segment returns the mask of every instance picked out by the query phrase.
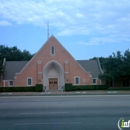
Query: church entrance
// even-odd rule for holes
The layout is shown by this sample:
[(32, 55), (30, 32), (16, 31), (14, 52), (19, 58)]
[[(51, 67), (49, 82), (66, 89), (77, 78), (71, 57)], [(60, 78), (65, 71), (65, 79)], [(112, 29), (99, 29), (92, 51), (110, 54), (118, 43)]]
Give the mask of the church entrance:
[(64, 76), (64, 71), (61, 65), (56, 61), (50, 61), (50, 62), (46, 64), (43, 70), (43, 85), (45, 89), (45, 91), (54, 91), (52, 90), (57, 91), (63, 91), (64, 83), (65, 85)]
[(49, 78), (49, 90), (58, 90), (58, 78)]

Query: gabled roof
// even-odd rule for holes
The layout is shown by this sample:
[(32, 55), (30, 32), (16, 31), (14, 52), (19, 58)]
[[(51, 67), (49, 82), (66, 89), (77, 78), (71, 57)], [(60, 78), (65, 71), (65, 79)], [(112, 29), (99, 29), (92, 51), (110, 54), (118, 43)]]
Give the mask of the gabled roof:
[(93, 79), (94, 78), (98, 78), (98, 75), (101, 74), (100, 67), (97, 60), (77, 60), (77, 61), (86, 71), (91, 73)]
[(28, 62), (29, 61), (6, 61), (5, 67), (4, 70), (3, 80), (14, 80), (15, 74), (15, 73), (19, 73)]
[[(25, 67), (28, 62), (29, 61), (6, 61), (4, 72), (4, 75), (3, 80), (14, 80), (15, 74), (16, 73), (18, 73)], [(101, 74), (100, 68), (97, 60), (77, 60), (77, 61), (83, 68), (86, 72), (90, 72), (92, 76), (92, 78), (98, 78), (98, 75)]]

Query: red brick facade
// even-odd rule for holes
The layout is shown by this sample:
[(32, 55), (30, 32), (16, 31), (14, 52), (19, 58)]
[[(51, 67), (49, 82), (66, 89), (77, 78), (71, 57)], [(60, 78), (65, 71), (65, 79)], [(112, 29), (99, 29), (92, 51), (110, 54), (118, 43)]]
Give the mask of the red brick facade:
[[(90, 73), (91, 72), (86, 72), (84, 69), (71, 55), (58, 41), (54, 36), (51, 36), (47, 41), (35, 55), (26, 65), (21, 71), (21, 72), (15, 74), (13, 86), (28, 86), (28, 78), (31, 79), (31, 85), (29, 86), (34, 86), (37, 84), (43, 84), (43, 86), (45, 81), (46, 83), (46, 86), (50, 86), (48, 85), (47, 84), (49, 81), (49, 79), (47, 77), (45, 80), (45, 77), (51, 72), (48, 70), (44, 70), (50, 65), (51, 69), (52, 67), (52, 74), (53, 73), (57, 73), (58, 77), (58, 80), (62, 80), (62, 82), (58, 81), (59, 87), (61, 83), (63, 85), (66, 83), (70, 83), (75, 84), (76, 81), (75, 80), (76, 77), (79, 77), (79, 81), (78, 81), (80, 85), (92, 84), (92, 77)], [(8, 81), (4, 81), (5, 86), (8, 86)], [(97, 80), (97, 84), (100, 84), (100, 80)], [(55, 71), (56, 69), (56, 72), (53, 72), (53, 71)], [(63, 78), (60, 77), (63, 76)], [(45, 73), (43, 72), (46, 71)], [(53, 78), (55, 78), (54, 76)], [(53, 69), (54, 67), (54, 70)], [(62, 74), (59, 74), (60, 73)]]

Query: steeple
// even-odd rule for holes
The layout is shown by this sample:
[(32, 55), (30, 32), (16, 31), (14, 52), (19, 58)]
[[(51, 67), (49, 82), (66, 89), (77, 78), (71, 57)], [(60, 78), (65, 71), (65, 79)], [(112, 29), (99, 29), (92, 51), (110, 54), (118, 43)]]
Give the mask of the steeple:
[(47, 22), (47, 41), (49, 38), (49, 19)]

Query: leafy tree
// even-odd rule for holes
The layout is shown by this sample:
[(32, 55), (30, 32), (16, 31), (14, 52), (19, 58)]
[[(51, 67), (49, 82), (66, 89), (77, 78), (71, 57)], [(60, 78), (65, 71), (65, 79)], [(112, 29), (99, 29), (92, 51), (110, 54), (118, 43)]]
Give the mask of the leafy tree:
[(18, 46), (10, 47), (2, 45), (0, 45), (0, 55), (1, 53), (0, 58), (1, 59), (3, 60), (5, 57), (7, 61), (17, 61), (30, 60), (31, 59), (33, 55), (28, 51), (27, 50), (21, 51), (21, 50), (16, 47)]
[[(121, 79), (129, 79), (130, 77), (130, 51), (128, 50), (126, 50), (123, 56), (119, 50), (116, 54), (114, 53), (107, 58), (106, 57), (103, 61), (99, 61), (101, 62), (104, 73), (99, 75), (99, 78), (103, 80), (108, 82)], [(101, 60), (100, 57), (99, 59)]]
[(33, 56), (29, 51), (25, 50), (23, 50), (22, 55), (24, 60), (29, 60), (33, 57), (34, 53)]
[(0, 45), (0, 77), (1, 77), (3, 70), (3, 63), (2, 63), (4, 58), (6, 58), (7, 61), (26, 61), (30, 60), (33, 56), (33, 54), (32, 54), (28, 51), (27, 50), (21, 51), (21, 50), (16, 47), (18, 46), (10, 47), (4, 45)]

